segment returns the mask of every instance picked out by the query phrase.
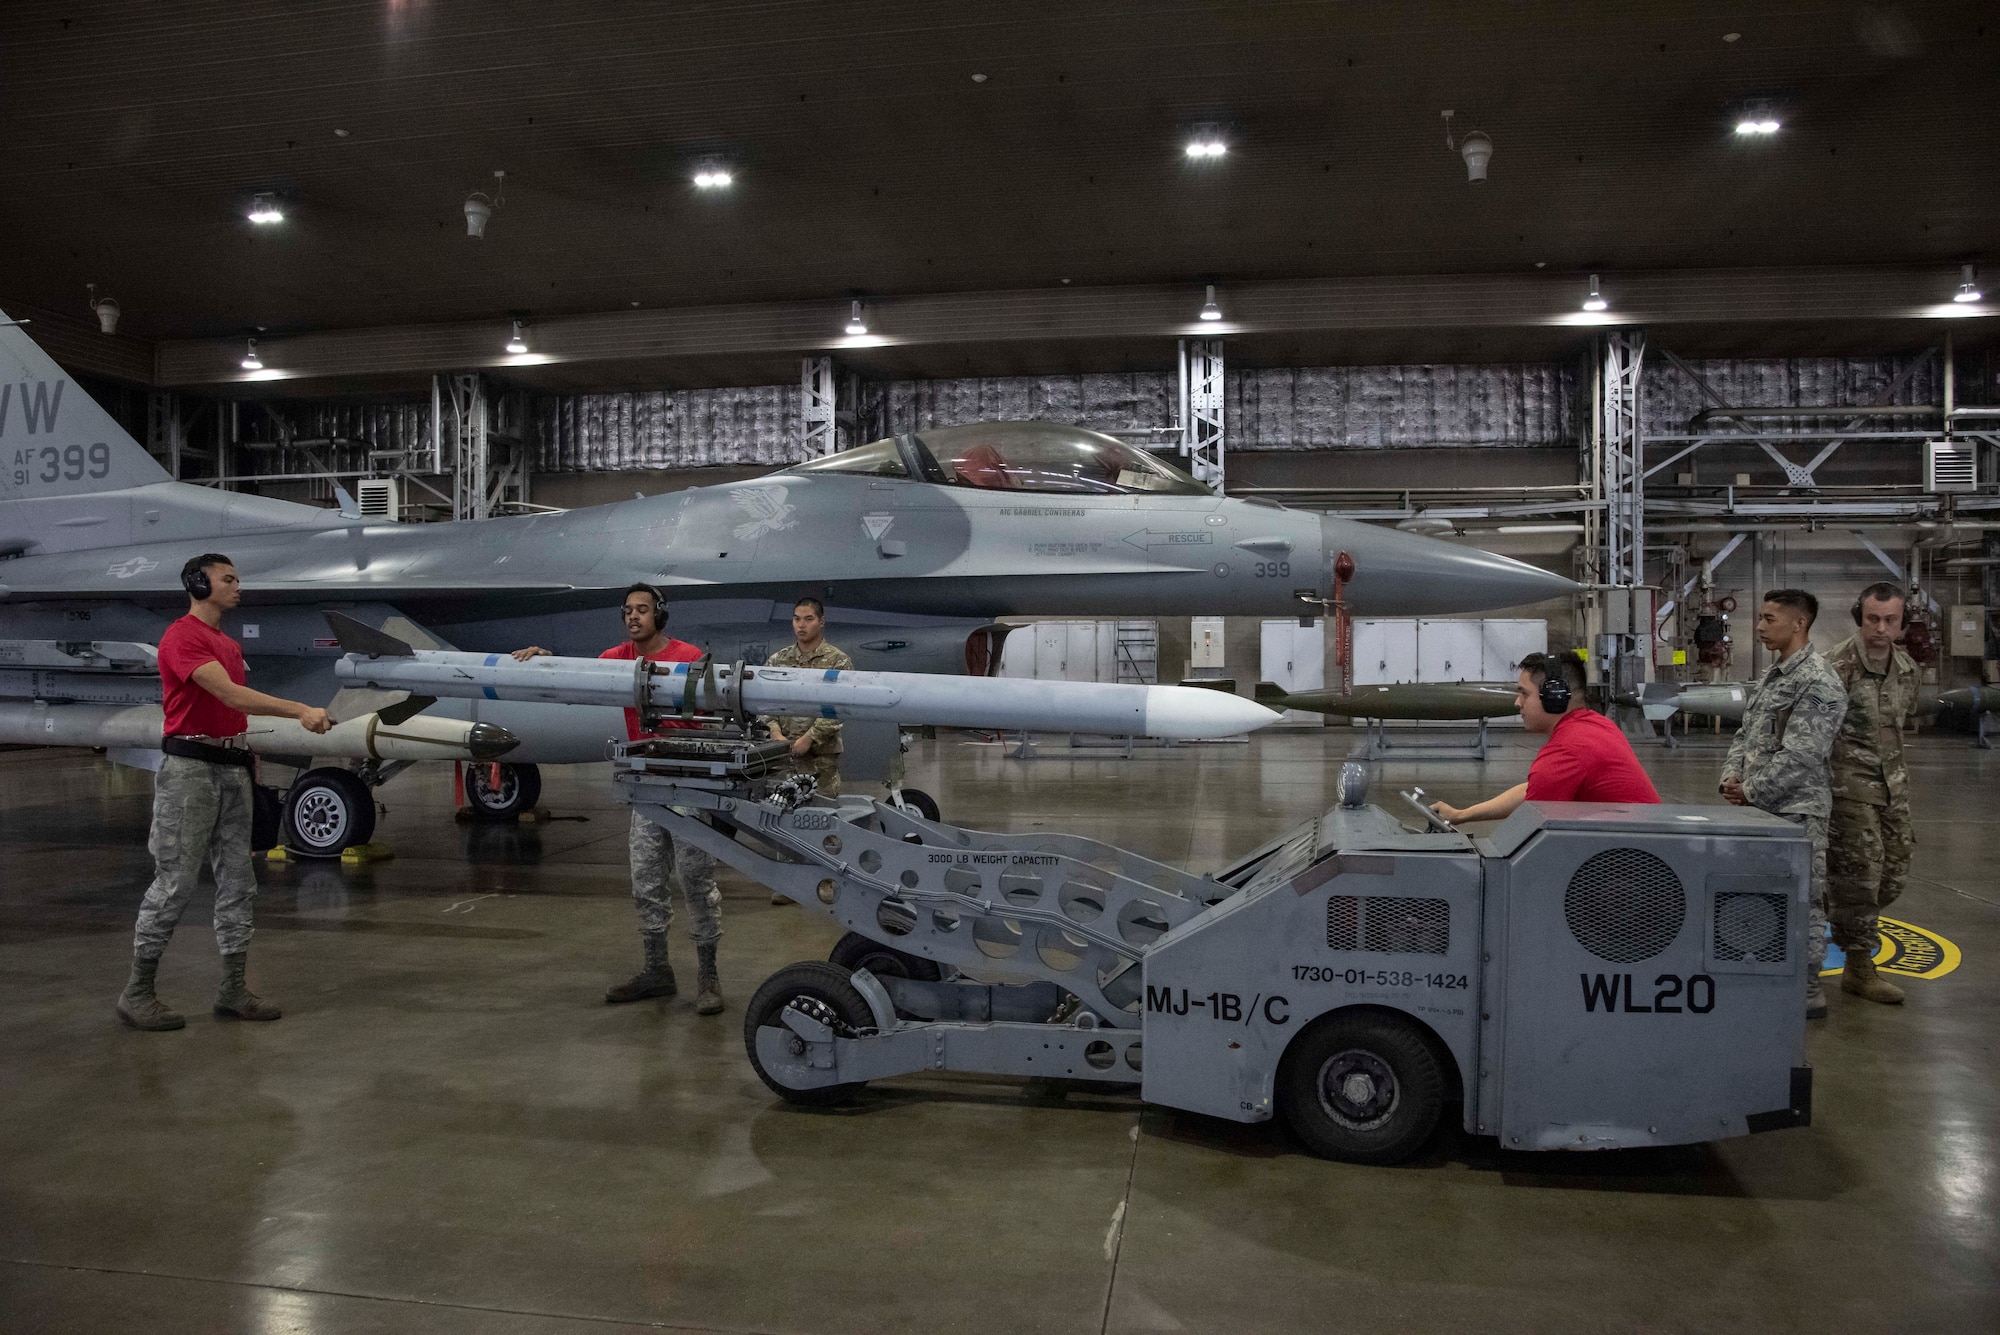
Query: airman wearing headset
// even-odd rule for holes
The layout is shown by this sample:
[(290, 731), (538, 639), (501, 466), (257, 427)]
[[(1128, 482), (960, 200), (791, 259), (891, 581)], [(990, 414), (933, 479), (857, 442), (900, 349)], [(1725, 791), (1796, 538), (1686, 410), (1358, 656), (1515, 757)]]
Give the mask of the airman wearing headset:
[(1495, 820), (1511, 815), (1523, 802), (1602, 802), (1656, 804), (1661, 800), (1618, 725), (1584, 705), (1585, 665), (1580, 655), (1570, 652), (1558, 655), (1531, 654), (1522, 660), (1516, 696), (1526, 732), (1549, 736), (1531, 764), (1527, 781), (1470, 808), (1460, 809), (1443, 802), (1433, 803), (1432, 811), (1452, 822)]
[(186, 1020), (158, 999), (154, 988), (157, 966), (206, 864), (217, 882), (212, 918), (223, 967), (223, 982), (213, 1009), (217, 1017), (259, 1021), (278, 1020), (282, 1011), (248, 990), (245, 973), (257, 884), (251, 861), (254, 761), (246, 743), (247, 715), (293, 718), (314, 734), (327, 732), (331, 722), (325, 710), (248, 689), (241, 646), (220, 628), (224, 613), (237, 607), (242, 595), (238, 575), (228, 556), (209, 552), (188, 560), (180, 573), (190, 609), (161, 635), (157, 658), (162, 687), (164, 760), (157, 773), (149, 844), (157, 869), (137, 915), (132, 970), (115, 1012), (130, 1027), (150, 1031), (183, 1029)]
[[(661, 827), (633, 810), (628, 841), (631, 887), (641, 927), (644, 965), (636, 975), (607, 989), (604, 1001), (617, 1004), (677, 995), (677, 980), (668, 958), (667, 937), (673, 914), (672, 882), (678, 882), (689, 912), (698, 965), (696, 1011), (702, 1015), (720, 1014), (724, 1008), (717, 965), (721, 900), (712, 855), (685, 841), (675, 841)], [(667, 636), (668, 606), (659, 588), (636, 582), (627, 588), (621, 610), (627, 640), (603, 652), (599, 658), (630, 661), (694, 662), (702, 656), (697, 646)], [(637, 709), (624, 709), (628, 738), (636, 742), (646, 735)], [(511, 653), (519, 662), (551, 654), (547, 648), (532, 646)], [(669, 719), (659, 725), (659, 732), (696, 725)]]

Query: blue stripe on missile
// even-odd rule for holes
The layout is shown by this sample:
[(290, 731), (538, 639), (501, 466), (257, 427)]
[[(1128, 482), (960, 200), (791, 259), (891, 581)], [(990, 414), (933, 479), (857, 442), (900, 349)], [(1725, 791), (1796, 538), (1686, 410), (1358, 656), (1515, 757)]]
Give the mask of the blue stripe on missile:
[(839, 669), (830, 669), (825, 670), (823, 680), (830, 682), (837, 681), (839, 674)]
[[(484, 698), (497, 701), (498, 697), (495, 689), (491, 686), (482, 687)], [(483, 666), (490, 667), (496, 666), (500, 655), (497, 653), (489, 654)]]
[(820, 711), (822, 717), (826, 719), (833, 719), (837, 718), (836, 710), (831, 705), (822, 705)]

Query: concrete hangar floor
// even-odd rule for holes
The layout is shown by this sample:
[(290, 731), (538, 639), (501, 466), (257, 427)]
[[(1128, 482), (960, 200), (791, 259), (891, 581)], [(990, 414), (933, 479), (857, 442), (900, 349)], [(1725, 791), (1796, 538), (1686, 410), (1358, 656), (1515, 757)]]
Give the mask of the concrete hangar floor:
[[(759, 981), (785, 963), (824, 955), (832, 929), (725, 871), (724, 1016), (697, 1019), (689, 996), (610, 1009), (601, 989), (636, 965), (637, 942), (624, 879), (625, 819), (594, 769), (551, 771), (545, 826), (455, 827), (443, 770), (399, 780), (382, 831), (393, 862), (265, 867), (252, 979), (288, 1013), (277, 1025), (222, 1024), (206, 1015), (216, 964), (202, 905), (191, 911), (162, 969), (162, 993), (190, 1016), (184, 1032), (136, 1034), (112, 1018), (147, 860), (148, 778), (76, 751), (0, 754), (0, 1328), (10, 1331), (579, 1333), (643, 1327), (738, 1332), (1992, 1331), (2000, 1328), (2000, 892), (1990, 810), (2000, 759), (1952, 736), (1917, 744), (1918, 881), (1894, 915), (1956, 945), (1960, 964), (1944, 977), (1911, 979), (1900, 1010), (1833, 993), (1832, 1020), (1814, 1027), (1815, 1125), (1702, 1147), (1570, 1156), (1517, 1154), (1447, 1131), (1409, 1166), (1369, 1169), (1311, 1158), (1275, 1123), (1250, 1128), (1141, 1106), (1136, 1098), (959, 1077), (895, 1080), (834, 1114), (789, 1108), (758, 1083), (741, 1048), (741, 1007)], [(1324, 806), (1351, 734), (1339, 729), (1116, 758), (1014, 760), (955, 738), (918, 744), (910, 781), (938, 796), (949, 819), (994, 829), (1066, 828), (1203, 870)], [(1509, 742), (1490, 761), (1378, 766), (1376, 797), (1413, 780), (1456, 802), (1519, 780), (1530, 752)], [(1711, 801), (1719, 754), (1699, 743), (1643, 756), (1669, 800)], [(672, 950), (692, 978), (692, 951), (677, 925)]]

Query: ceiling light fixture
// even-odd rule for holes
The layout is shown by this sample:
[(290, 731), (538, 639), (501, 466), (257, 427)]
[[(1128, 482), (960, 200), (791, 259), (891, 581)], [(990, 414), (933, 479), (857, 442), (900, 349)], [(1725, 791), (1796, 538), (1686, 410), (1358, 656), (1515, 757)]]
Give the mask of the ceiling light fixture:
[(1770, 106), (1764, 103), (1753, 103), (1746, 106), (1735, 126), (1735, 133), (1740, 137), (1768, 136), (1777, 133), (1781, 127), (1781, 123)]
[(868, 327), (863, 317), (863, 303), (858, 299), (851, 302), (850, 317), (845, 326), (845, 333), (851, 336), (859, 336), (868, 334)]
[(716, 158), (710, 157), (702, 160), (692, 178), (695, 186), (703, 190), (723, 189), (733, 185), (733, 175), (726, 165)]
[(92, 283), (86, 285), (89, 293), (89, 308), (96, 315), (100, 325), (101, 332), (105, 335), (114, 335), (121, 312), (120, 304), (114, 299), (109, 297), (101, 298), (96, 297), (96, 285)]
[(1588, 295), (1582, 304), (1582, 309), (1587, 312), (1600, 312), (1607, 309), (1608, 303), (1601, 294), (1598, 274), (1592, 274), (1590, 278), (1590, 286)]
[(1226, 155), (1228, 148), (1220, 127), (1204, 126), (1195, 129), (1185, 147), (1186, 156), (1191, 159), (1199, 160), (1218, 159)]
[(530, 350), (523, 334), (523, 321), (515, 318), (512, 322), (512, 333), (504, 349), (509, 353), (517, 355), (526, 353)]
[(1982, 300), (1983, 295), (1976, 282), (1976, 270), (1973, 264), (1962, 264), (1961, 273), (1962, 280), (1953, 299), (1957, 303), (1973, 303)]
[(1199, 317), (1202, 321), (1219, 321), (1223, 318), (1222, 313), (1216, 300), (1216, 292), (1215, 285), (1209, 283), (1206, 287), (1206, 301), (1200, 312)]
[(282, 222), (285, 216), (276, 196), (268, 192), (261, 192), (254, 195), (246, 214), (248, 221), (256, 225), (270, 225)]
[(258, 339), (252, 335), (248, 340), (245, 354), (240, 363), (241, 369), (254, 371), (263, 369), (263, 364), (258, 353)]
[(496, 191), (490, 196), (483, 191), (475, 190), (466, 197), (463, 206), (468, 238), (483, 239), (487, 225), (495, 209), (504, 202), (504, 170), (496, 170), (493, 174), (496, 181)]
[(1482, 131), (1475, 130), (1467, 134), (1462, 141), (1455, 142), (1451, 127), (1454, 111), (1446, 110), (1440, 113), (1445, 122), (1447, 146), (1460, 154), (1465, 162), (1469, 183), (1480, 183), (1487, 180), (1487, 169), (1493, 154), (1493, 143), (1490, 137)]

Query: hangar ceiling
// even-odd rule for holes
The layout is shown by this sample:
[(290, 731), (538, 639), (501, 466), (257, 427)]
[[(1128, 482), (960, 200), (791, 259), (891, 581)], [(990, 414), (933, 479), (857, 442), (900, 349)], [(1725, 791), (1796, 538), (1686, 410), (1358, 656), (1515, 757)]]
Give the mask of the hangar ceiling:
[[(123, 303), (126, 331), (144, 341), (478, 322), (670, 310), (823, 303), (834, 336), (849, 300), (1063, 289), (1186, 289), (1190, 317), (1206, 280), (1223, 289), (1397, 276), (1561, 279), (1698, 269), (1888, 266), (1936, 277), (1941, 301), (1962, 261), (2000, 260), (2000, 177), (1989, 136), (2000, 111), (2000, 23), (1982, 3), (1685, 5), (1306, 3), (941, 4), (934, 0), (632, 6), (607, 0), (450, 4), (435, 0), (195, 0), (137, 8), (111, 0), (23, 0), (0, 9), (0, 221), (11, 244), (0, 299), (81, 316), (86, 281)], [(1460, 330), (1444, 324), (1280, 331), (1247, 354), (1351, 361), (1550, 355), (1565, 338)], [(976, 339), (934, 359), (941, 373), (1127, 361), (1134, 353), (1057, 326), (986, 349)], [(1936, 330), (1859, 308), (1769, 326), (1782, 351), (1935, 343)], [(779, 360), (743, 356), (606, 358), (601, 376), (718, 383), (766, 375)], [(1444, 140), (1443, 108), (1495, 141), (1489, 181), (1476, 187)], [(509, 175), (485, 241), (468, 239), (460, 206), (499, 167)], [(1725, 312), (1684, 332), (1689, 351), (1747, 351)], [(1766, 99), (1784, 120), (1779, 134), (1744, 140), (1730, 130), (1749, 99)], [(1222, 125), (1230, 153), (1198, 164), (1181, 151), (1192, 126)], [(281, 191), (288, 221), (253, 229), (242, 212), (255, 190)], [(697, 192), (688, 175), (711, 152), (735, 169), (729, 191)], [(914, 351), (889, 367), (904, 374), (928, 368)]]

